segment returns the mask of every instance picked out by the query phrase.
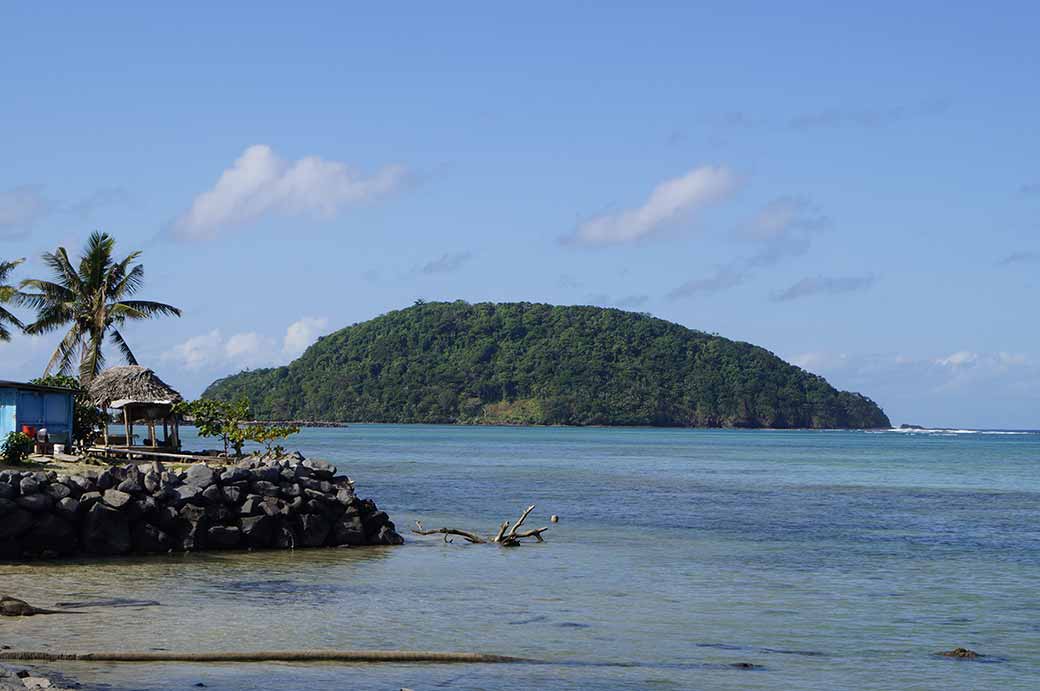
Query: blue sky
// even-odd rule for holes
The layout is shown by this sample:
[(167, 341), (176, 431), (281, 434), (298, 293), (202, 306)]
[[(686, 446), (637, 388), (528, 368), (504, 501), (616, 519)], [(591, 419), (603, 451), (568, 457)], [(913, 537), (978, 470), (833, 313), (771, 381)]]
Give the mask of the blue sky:
[[(1040, 260), (1040, 96), (1035, 88), (1040, 50), (1034, 36), (1040, 12), (1033, 3), (880, 3), (849, 8), (840, 3), (532, 3), (494, 9), (483, 3), (346, 5), (341, 3), (182, 3), (166, 9), (137, 4), (5, 3), (0, 10), (0, 258), (29, 257), (15, 278), (41, 275), (39, 253), (63, 245), (76, 252), (94, 228), (115, 234), (121, 250), (144, 249), (145, 296), (177, 303), (185, 317), (147, 323), (126, 330), (140, 358), (189, 395), (238, 369), (288, 362), (320, 334), (426, 298), (617, 305), (756, 344), (878, 401), (896, 422), (995, 427), (1040, 427), (1040, 326), (1035, 318)], [(0, 346), (0, 378), (28, 378), (42, 371), (54, 339), (18, 338)]]

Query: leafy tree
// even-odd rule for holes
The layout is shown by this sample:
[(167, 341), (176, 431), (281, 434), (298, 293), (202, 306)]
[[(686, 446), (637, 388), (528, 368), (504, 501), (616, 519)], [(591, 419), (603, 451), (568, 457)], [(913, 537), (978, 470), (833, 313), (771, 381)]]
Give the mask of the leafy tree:
[(242, 373), (213, 382), (202, 398), (229, 401), (246, 397), (258, 418), (411, 423), (470, 423), (804, 428), (889, 426), (889, 419), (873, 401), (858, 394), (834, 390), (824, 379), (789, 364), (762, 348), (704, 333), (643, 314), (593, 307), (567, 307), (527, 303), (456, 303), (420, 303), (341, 330), (321, 339), (289, 366)]
[(73, 401), (73, 441), (79, 447), (84, 448), (94, 444), (102, 434), (103, 425), (108, 424), (108, 417), (104, 411), (94, 405), (87, 392), (75, 377), (61, 374), (55, 374), (33, 379), (31, 383), (39, 385), (71, 389), (76, 392)]
[(264, 444), (269, 452), (275, 449), (274, 443), (299, 431), (298, 427), (245, 424), (253, 418), (247, 398), (241, 398), (234, 401), (222, 401), (202, 399), (177, 404), (174, 408), (174, 412), (191, 418), (201, 437), (219, 437), (223, 440), (225, 456), (233, 447), (236, 457), (242, 457), (242, 447), (246, 441), (253, 441)]
[(13, 314), (2, 306), (16, 301), (18, 296), (18, 290), (13, 286), (6, 284), (11, 272), (25, 260), (22, 260), (0, 262), (0, 341), (10, 341), (11, 335), (8, 325), (21, 329), (24, 327), (20, 320)]
[(277, 425), (251, 424), (245, 429), (246, 439), (264, 445), (267, 452), (280, 454), (284, 453), (284, 448), (276, 444), (276, 442), (299, 432), (298, 426), (289, 425), (281, 426)]
[(95, 231), (89, 239), (77, 266), (72, 263), (65, 248), (60, 247), (53, 253), (43, 253), (43, 259), (53, 274), (53, 280), (28, 279), (22, 282), (21, 288), (33, 291), (19, 295), (19, 301), (37, 310), (35, 321), (26, 327), (26, 333), (34, 335), (69, 327), (46, 366), (45, 375), (56, 369), (59, 373), (70, 373), (79, 354), (78, 374), (80, 383), (87, 385), (103, 369), (105, 361), (102, 349), (106, 336), (129, 365), (138, 361), (119, 330), (126, 322), (165, 316), (180, 316), (180, 310), (166, 303), (131, 299), (143, 285), (144, 275), (143, 265), (134, 263), (142, 253), (136, 250), (118, 262), (113, 256), (115, 239), (107, 234)]

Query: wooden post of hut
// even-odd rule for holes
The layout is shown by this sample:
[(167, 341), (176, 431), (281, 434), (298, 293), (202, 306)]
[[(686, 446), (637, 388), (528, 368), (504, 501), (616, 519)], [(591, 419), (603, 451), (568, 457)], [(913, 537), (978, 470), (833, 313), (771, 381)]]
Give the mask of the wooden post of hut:
[(124, 422), (125, 440), (125, 446), (129, 449), (132, 445), (132, 424), (129, 413), (129, 406), (124, 406), (123, 409)]

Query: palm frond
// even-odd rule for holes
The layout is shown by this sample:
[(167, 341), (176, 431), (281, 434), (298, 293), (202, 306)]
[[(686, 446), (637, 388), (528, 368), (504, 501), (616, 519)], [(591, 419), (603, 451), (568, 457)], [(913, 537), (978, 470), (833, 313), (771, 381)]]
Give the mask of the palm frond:
[(0, 262), (0, 284), (7, 280), (11, 272), (18, 266), (26, 260), (24, 258), (17, 260)]
[(118, 348), (126, 361), (130, 365), (137, 365), (139, 364), (129, 346), (118, 330), (113, 329), (110, 334), (110, 339)]
[(112, 251), (114, 247), (114, 238), (105, 233), (96, 230), (88, 240), (80, 265), (79, 274), (83, 282), (89, 289), (91, 293), (105, 286), (105, 277), (112, 264)]
[(108, 292), (108, 298), (118, 300), (127, 295), (134, 295), (143, 284), (144, 274), (143, 265), (137, 264), (127, 274), (124, 267), (121, 271), (118, 280), (113, 275), (113, 283)]
[(36, 320), (24, 327), (25, 332), (30, 335), (38, 335), (51, 332), (59, 329), (74, 320), (74, 314), (62, 305), (56, 306), (49, 306), (39, 311)]
[(72, 264), (64, 247), (58, 247), (54, 253), (43, 253), (42, 259), (62, 286), (72, 291), (78, 290), (81, 286), (81, 280)]
[[(0, 307), (0, 328), (5, 323), (11, 324), (19, 328), (24, 330), (25, 326), (16, 316), (2, 307)], [(9, 340), (9, 336), (8, 338), (2, 340)]]
[(88, 385), (93, 379), (104, 367), (105, 360), (102, 349), (104, 335), (103, 330), (86, 334), (82, 341), (82, 353), (80, 367), (80, 382)]
[(80, 345), (81, 330), (78, 324), (74, 324), (56, 348), (51, 357), (45, 369), (44, 376), (49, 375), (52, 370), (57, 366), (57, 372), (62, 373), (68, 373), (71, 371), (72, 361), (77, 350)]
[(174, 316), (179, 317), (183, 314), (180, 309), (164, 303), (151, 301), (135, 300), (121, 301), (112, 305), (111, 308), (121, 307), (133, 312), (141, 316), (132, 316), (128, 312), (125, 318), (134, 319), (139, 319), (152, 318), (160, 316)]

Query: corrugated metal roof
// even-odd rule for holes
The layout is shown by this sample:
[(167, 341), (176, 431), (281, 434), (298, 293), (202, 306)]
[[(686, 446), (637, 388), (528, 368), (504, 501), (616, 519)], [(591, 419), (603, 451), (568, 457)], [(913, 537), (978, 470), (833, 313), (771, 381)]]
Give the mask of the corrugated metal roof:
[(66, 393), (74, 394), (77, 393), (75, 390), (62, 387), (47, 386), (35, 384), (0, 380), (0, 388), (13, 388), (43, 392)]

